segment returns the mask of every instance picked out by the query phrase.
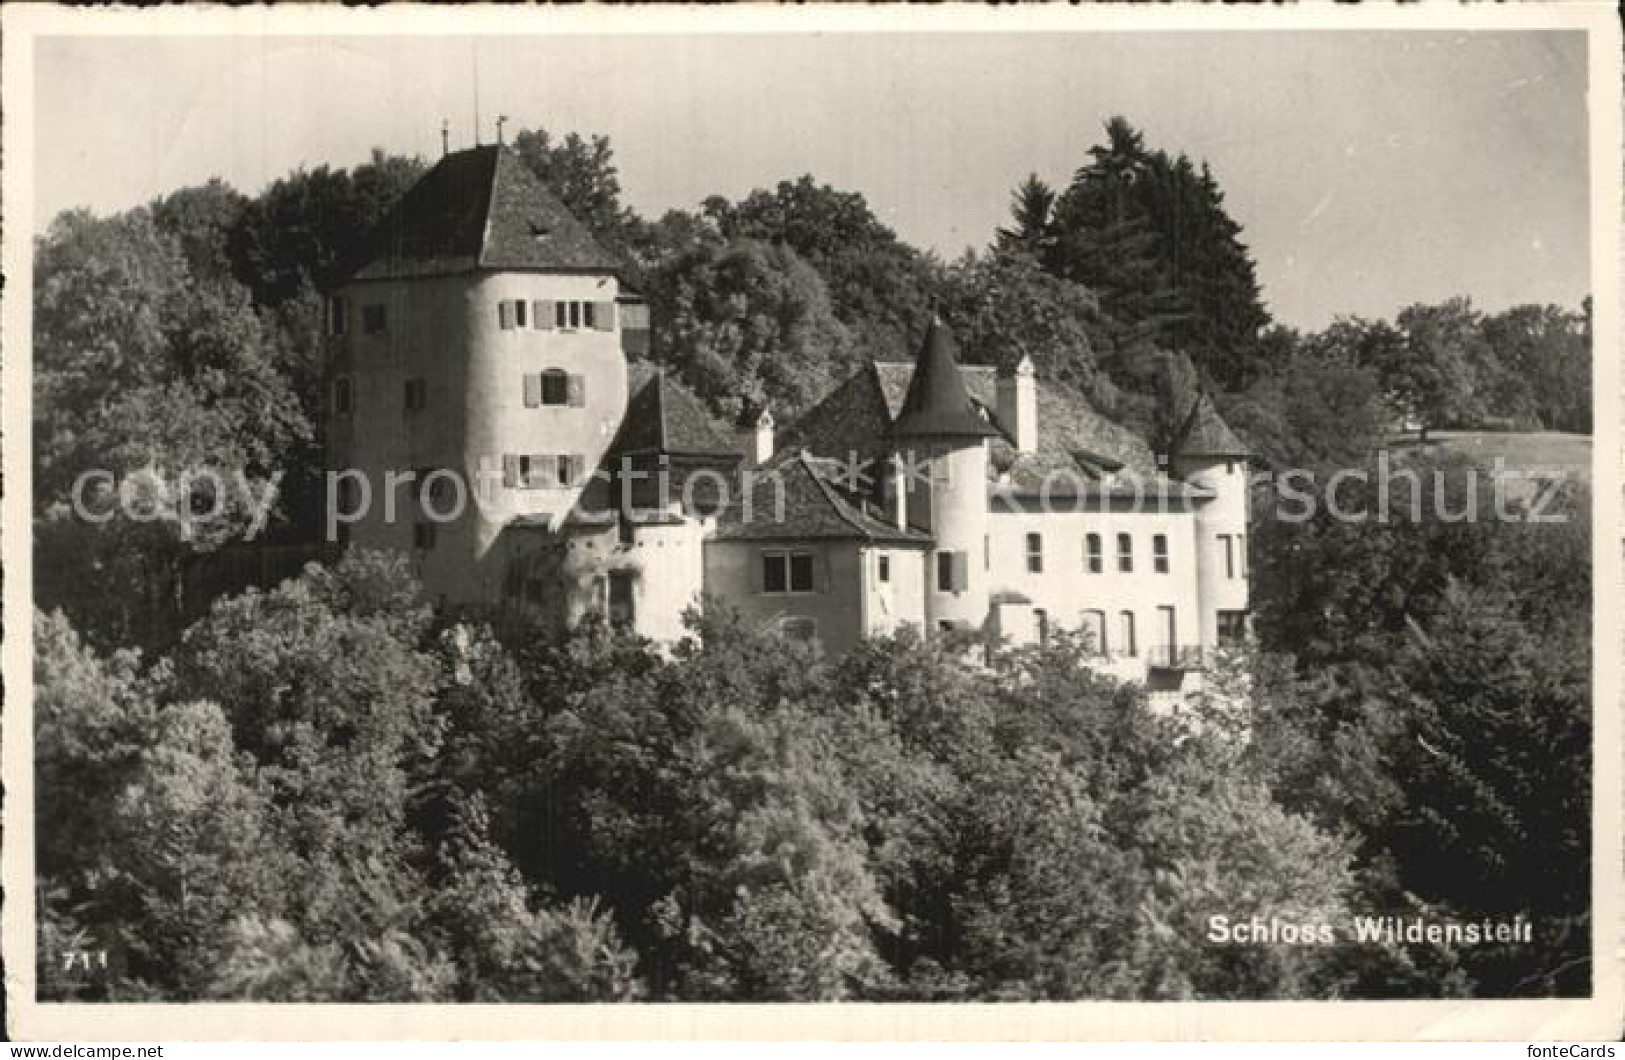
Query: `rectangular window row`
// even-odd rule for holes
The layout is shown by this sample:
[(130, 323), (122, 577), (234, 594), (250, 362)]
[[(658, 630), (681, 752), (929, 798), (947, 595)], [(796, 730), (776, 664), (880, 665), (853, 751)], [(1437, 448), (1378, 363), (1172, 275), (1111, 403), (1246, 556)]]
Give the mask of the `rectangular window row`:
[(1088, 650), (1098, 656), (1118, 655), (1132, 657), (1138, 654), (1134, 611), (1127, 610), (1118, 612), (1113, 636), (1108, 633), (1108, 614), (1105, 610), (1092, 609), (1082, 612), (1082, 632), (1086, 638)]
[(523, 397), (525, 407), (583, 407), (585, 403), (585, 381), (583, 375), (566, 372), (560, 369), (549, 369), (538, 373), (526, 373), (523, 378)]
[(614, 331), (616, 318), (616, 303), (612, 301), (555, 300), (515, 300), (502, 300), (498, 304), (498, 323), (502, 330), (548, 330), (571, 331), (581, 330)]
[[(347, 375), (335, 377), (332, 392), (332, 406), (336, 416), (351, 416), (355, 411), (355, 390), (353, 378)], [(427, 380), (422, 377), (413, 377), (403, 381), (403, 408), (406, 413), (422, 412), (427, 407)]]
[(584, 457), (578, 454), (508, 454), (503, 457), (503, 482), (506, 487), (525, 489), (571, 487), (581, 484), (586, 478)]
[[(1097, 533), (1090, 533), (1085, 536), (1083, 563), (1087, 573), (1104, 573), (1103, 537)], [(1133, 534), (1119, 532), (1116, 536), (1116, 569), (1122, 573), (1133, 573), (1135, 564), (1134, 555)], [(1169, 573), (1171, 568), (1168, 540), (1166, 534), (1154, 534), (1152, 538), (1152, 564), (1154, 573)], [(1042, 567), (1034, 568), (1032, 561), (1032, 541), (1039, 535), (1029, 534), (1029, 555), (1028, 570), (1038, 572)]]

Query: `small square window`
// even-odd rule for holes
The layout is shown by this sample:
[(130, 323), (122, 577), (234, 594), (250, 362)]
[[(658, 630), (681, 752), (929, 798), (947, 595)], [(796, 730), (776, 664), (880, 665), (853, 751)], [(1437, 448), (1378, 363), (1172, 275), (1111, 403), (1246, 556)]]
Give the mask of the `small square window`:
[(545, 406), (565, 406), (569, 399), (569, 378), (567, 373), (561, 370), (554, 369), (541, 372), (541, 403)]
[(782, 618), (779, 624), (780, 632), (789, 639), (807, 642), (816, 642), (818, 626), (816, 619), (800, 616)]
[(1167, 537), (1161, 533), (1153, 536), (1153, 562), (1155, 573), (1168, 573), (1170, 568)]
[(1086, 536), (1085, 546), (1085, 567), (1088, 572), (1097, 574), (1103, 572), (1103, 556), (1101, 535), (1097, 533), (1091, 533)]
[(353, 380), (348, 376), (340, 376), (335, 380), (334, 389), (334, 410), (337, 415), (347, 416), (352, 414), (354, 406), (354, 391)]
[(877, 562), (877, 577), (879, 582), (886, 583), (890, 581), (890, 557), (887, 555), (879, 555)]
[(1120, 572), (1133, 572), (1132, 536), (1127, 533), (1121, 533), (1117, 535), (1118, 559), (1118, 568)]

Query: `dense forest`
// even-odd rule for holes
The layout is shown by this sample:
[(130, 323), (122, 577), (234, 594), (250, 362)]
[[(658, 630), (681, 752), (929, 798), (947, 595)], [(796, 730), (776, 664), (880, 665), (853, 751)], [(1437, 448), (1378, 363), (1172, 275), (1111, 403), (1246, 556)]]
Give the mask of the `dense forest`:
[[(425, 166), (378, 150), (362, 166), (297, 170), (251, 197), (215, 180), (111, 217), (65, 212), (35, 251), (36, 783), (41, 996), (49, 998), (346, 1000), (975, 999), (1500, 996), (1586, 993), (1589, 985), (1590, 505), (1583, 484), (1562, 483), (1545, 522), (1448, 518), (1493, 485), (1467, 459), (1423, 445), (1400, 454), (1436, 484), (1420, 497), (1374, 475), (1359, 488), (1405, 515), (1382, 523), (1279, 519), (1266, 492), (1254, 508), (1256, 644), (1221, 660), (1188, 715), (1153, 717), (1141, 689), (1093, 675), (1066, 636), (974, 666), (954, 641), (898, 636), (834, 659), (742, 625), (713, 600), (674, 654), (592, 625), (563, 635), (527, 626), (523, 615), (429, 608), (397, 558), (351, 551), (279, 583), (222, 593), (199, 615), (184, 606), (199, 567), (246, 534), (297, 549), (315, 487), (321, 287), (359, 254), (369, 228)], [(1155, 439), (1172, 403), (1205, 386), (1268, 467), (1330, 471), (1373, 467), (1399, 426), (1590, 430), (1590, 310), (1530, 305), (1486, 315), (1462, 298), (1302, 334), (1272, 322), (1248, 248), (1209, 166), (1157, 148), (1118, 117), (1063, 189), (1029, 176), (1012, 190), (1010, 220), (982, 249), (950, 262), (907, 245), (856, 194), (802, 178), (648, 220), (624, 205), (609, 141), (523, 130), (513, 148), (612, 251), (653, 310), (651, 354), (731, 422), (793, 417), (862, 357), (906, 358), (932, 312), (951, 324), (968, 361), (1032, 358), (1040, 373)], [(1305, 924), (1375, 914), (1531, 920), (1533, 943), (1513, 945), (1217, 945), (1206, 938), (1213, 914)], [(89, 468), (108, 468), (138, 494), (145, 520), (84, 521), (67, 501)], [(197, 523), (163, 474), (195, 465), (228, 475), (221, 519)], [(268, 526), (257, 526), (258, 498), (280, 496)]]

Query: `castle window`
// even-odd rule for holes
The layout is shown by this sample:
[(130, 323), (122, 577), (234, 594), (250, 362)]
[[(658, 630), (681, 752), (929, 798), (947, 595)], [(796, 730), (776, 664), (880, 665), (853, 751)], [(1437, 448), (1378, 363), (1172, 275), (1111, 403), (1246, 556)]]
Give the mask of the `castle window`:
[(1223, 550), (1225, 570), (1225, 577), (1232, 579), (1236, 577), (1235, 564), (1235, 553), (1233, 536), (1229, 534), (1220, 534), (1216, 536)]
[(814, 591), (814, 561), (811, 553), (768, 552), (763, 554), (763, 592), (771, 594), (778, 593), (810, 593)]
[(560, 455), (556, 458), (556, 482), (561, 486), (570, 486), (578, 484), (582, 458), (574, 455)]
[(789, 639), (807, 642), (813, 642), (817, 640), (818, 625), (816, 619), (802, 616), (794, 616), (781, 619), (778, 627), (782, 635)]
[(1026, 534), (1025, 540), (1026, 548), (1026, 568), (1029, 573), (1043, 573), (1042, 533), (1032, 532)]
[(540, 373), (540, 403), (545, 406), (562, 406), (567, 404), (569, 395), (569, 375), (565, 372), (556, 368)]
[(610, 626), (615, 629), (623, 630), (632, 628), (635, 622), (633, 572), (628, 571), (614, 571), (609, 574), (607, 580), (607, 616)]
[(1105, 612), (1100, 610), (1085, 610), (1082, 615), (1082, 633), (1085, 639), (1087, 652), (1092, 655), (1104, 657), (1107, 653), (1107, 637)]
[(347, 312), (346, 299), (340, 296), (332, 296), (327, 299), (326, 306), (326, 330), (329, 335), (340, 336), (346, 334)]
[(1085, 567), (1088, 572), (1097, 574), (1103, 572), (1103, 548), (1101, 535), (1097, 533), (1091, 533), (1086, 536), (1085, 543)]
[(1135, 617), (1132, 611), (1125, 610), (1120, 612), (1119, 619), (1119, 634), (1118, 641), (1120, 653), (1131, 657), (1137, 655), (1137, 650), (1135, 630)]
[(886, 583), (890, 581), (890, 556), (883, 554), (877, 557), (877, 577), (879, 582)]
[(1163, 534), (1156, 534), (1153, 538), (1153, 565), (1156, 573), (1168, 573), (1170, 568), (1167, 536)]
[(1118, 560), (1118, 568), (1120, 572), (1131, 573), (1133, 568), (1132, 536), (1127, 533), (1118, 533), (1117, 538)]
[(362, 307), (362, 324), (363, 332), (370, 335), (383, 334), (387, 329), (387, 320), (386, 307), (382, 304), (369, 304)]
[(414, 522), (414, 548), (423, 551), (432, 550), (435, 545), (436, 527), (434, 523), (425, 521)]
[(937, 591), (942, 592), (962, 592), (967, 588), (968, 578), (966, 553), (959, 551), (940, 551), (936, 553), (937, 561)]
[(581, 325), (582, 307), (580, 301), (572, 301), (568, 303), (569, 313), (569, 320), (568, 327), (571, 329), (579, 329)]
[(1233, 645), (1242, 642), (1246, 635), (1246, 612), (1237, 610), (1219, 610), (1217, 614), (1217, 640), (1220, 645)]
[(582, 313), (583, 323), (586, 328), (594, 328), (594, 313), (595, 307), (594, 303), (589, 302), (583, 304)]
[(555, 317), (555, 324), (557, 328), (562, 329), (569, 327), (569, 303), (561, 301), (554, 303)]
[(525, 328), (527, 325), (527, 302), (524, 300), (515, 300), (513, 303), (514, 323), (517, 328)]
[(345, 375), (337, 377), (334, 383), (333, 401), (335, 415), (347, 416), (352, 414), (354, 406), (354, 390), (353, 379), (349, 376)]
[(423, 410), (426, 406), (426, 380), (421, 377), (415, 377), (405, 381), (404, 388), (404, 397), (405, 411), (410, 413)]

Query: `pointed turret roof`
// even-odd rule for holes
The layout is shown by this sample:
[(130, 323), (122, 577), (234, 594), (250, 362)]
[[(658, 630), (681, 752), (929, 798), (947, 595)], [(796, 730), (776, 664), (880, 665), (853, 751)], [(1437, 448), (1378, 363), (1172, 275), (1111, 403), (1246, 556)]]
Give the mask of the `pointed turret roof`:
[(350, 279), (386, 279), (452, 274), (483, 269), (594, 272), (613, 272), (618, 262), (599, 245), (591, 234), (507, 146), (489, 145), (447, 154), (407, 192), (371, 232), (360, 260), (349, 272)]
[(1254, 455), (1246, 445), (1240, 441), (1219, 413), (1207, 391), (1203, 389), (1198, 394), (1188, 414), (1176, 432), (1170, 450), (1174, 456), (1246, 459)]
[(999, 433), (979, 412), (972, 402), (956, 359), (952, 335), (940, 319), (933, 317), (926, 334), (903, 405), (890, 431), (892, 437), (949, 436), (980, 437), (993, 436)]

